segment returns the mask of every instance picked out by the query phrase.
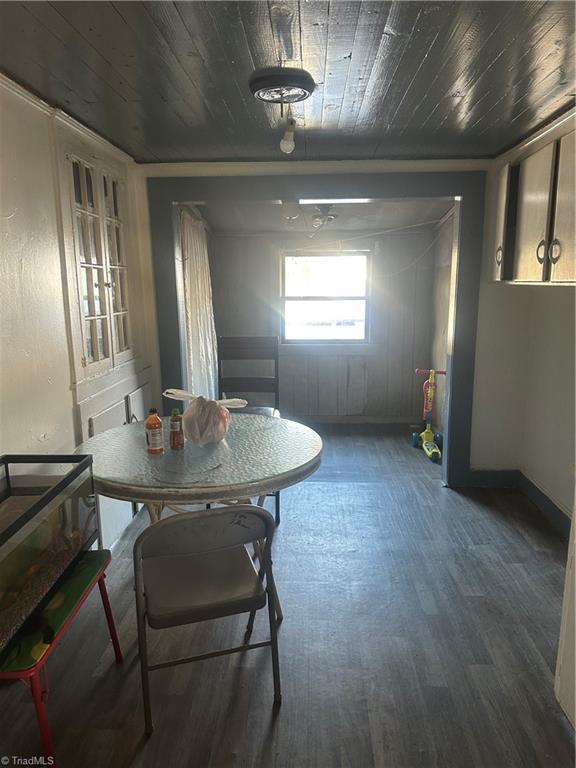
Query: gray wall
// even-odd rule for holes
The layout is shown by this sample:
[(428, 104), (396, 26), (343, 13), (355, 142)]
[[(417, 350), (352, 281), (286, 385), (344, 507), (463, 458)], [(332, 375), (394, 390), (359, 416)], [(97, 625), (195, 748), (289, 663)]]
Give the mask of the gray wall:
[[(418, 419), (421, 406), (421, 384), (414, 375), (415, 366), (428, 367), (431, 362), (431, 325), (432, 295), (431, 290), (434, 260), (431, 230), (420, 234), (400, 235), (357, 240), (356, 247), (372, 250), (371, 298), (369, 311), (370, 343), (357, 345), (288, 344), (281, 348), (280, 369), (281, 408), (283, 415), (313, 419), (388, 422), (412, 422)], [(280, 275), (282, 250), (310, 245), (310, 240), (295, 238), (230, 236), (214, 234), (211, 239), (211, 261), (216, 327), (219, 335), (280, 335), (281, 325)], [(348, 241), (346, 248), (354, 248), (354, 243)], [(319, 247), (321, 242), (319, 238), (313, 242)]]
[[(439, 228), (435, 234), (433, 265), (432, 295), (433, 309), (432, 313), (433, 321), (432, 337), (431, 342), (432, 347), (431, 366), (436, 369), (445, 370), (447, 363), (448, 337), (452, 268), (452, 255), (454, 240), (454, 225), (453, 218), (451, 215)], [(435, 406), (435, 416), (434, 423), (437, 429), (445, 430), (445, 411), (446, 381), (444, 376), (438, 376)]]

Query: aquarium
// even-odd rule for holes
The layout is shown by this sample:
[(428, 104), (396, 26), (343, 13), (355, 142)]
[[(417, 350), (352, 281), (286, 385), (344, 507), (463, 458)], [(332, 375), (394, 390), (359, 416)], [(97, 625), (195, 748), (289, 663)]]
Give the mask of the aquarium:
[(82, 552), (91, 547), (98, 536), (98, 516), (92, 476), (92, 457), (79, 455), (55, 456), (5, 455), (0, 458), (0, 651), (6, 645), (59, 579)]

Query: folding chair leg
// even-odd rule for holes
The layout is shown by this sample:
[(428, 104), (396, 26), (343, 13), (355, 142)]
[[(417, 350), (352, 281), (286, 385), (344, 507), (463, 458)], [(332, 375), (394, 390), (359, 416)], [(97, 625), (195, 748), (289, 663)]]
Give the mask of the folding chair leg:
[(110, 635), (114, 650), (117, 665), (123, 662), (123, 658), (112, 613), (105, 583), (105, 575), (104, 572), (98, 581), (98, 585), (102, 601)]
[(30, 687), (33, 698), (45, 757), (54, 759), (54, 748), (45, 706), (45, 692), (43, 691), (39, 672), (37, 672), (30, 677)]
[(245, 645), (248, 644), (253, 630), (254, 620), (255, 620), (256, 610), (250, 612), (249, 618), (243, 641)]
[(138, 618), (138, 640), (141, 674), (142, 687), (144, 711), (145, 725), (145, 732), (148, 736), (152, 734), (153, 730), (153, 726), (151, 712), (149, 678), (147, 648), (145, 618)]
[(276, 611), (274, 593), (273, 589), (267, 588), (268, 598), (268, 609), (270, 630), (272, 663), (273, 670), (274, 690), (274, 703), (275, 707), (281, 706), (281, 690), (278, 649), (277, 636)]
[(275, 522), (277, 528), (280, 524), (280, 492), (278, 491), (274, 493), (275, 499)]

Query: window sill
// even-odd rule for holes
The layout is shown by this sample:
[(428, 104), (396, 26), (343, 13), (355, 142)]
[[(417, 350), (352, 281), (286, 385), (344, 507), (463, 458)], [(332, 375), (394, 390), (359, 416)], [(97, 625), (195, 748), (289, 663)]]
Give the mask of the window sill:
[(303, 342), (295, 341), (293, 342), (282, 342), (279, 347), (279, 353), (280, 357), (287, 356), (317, 355), (326, 356), (372, 356), (379, 353), (379, 348), (376, 344), (364, 341), (332, 342)]

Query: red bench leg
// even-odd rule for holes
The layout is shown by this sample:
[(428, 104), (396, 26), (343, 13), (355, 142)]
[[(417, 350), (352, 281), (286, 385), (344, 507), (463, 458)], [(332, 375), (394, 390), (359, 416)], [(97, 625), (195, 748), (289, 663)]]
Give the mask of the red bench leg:
[(104, 572), (98, 580), (98, 584), (109, 630), (114, 650), (116, 661), (118, 664), (122, 663), (123, 659), (113, 617), (105, 583), (105, 575)]
[(30, 677), (30, 686), (36, 711), (39, 728), (45, 757), (50, 757), (54, 758), (54, 747), (48, 721), (45, 705), (45, 694), (42, 688), (39, 671)]

